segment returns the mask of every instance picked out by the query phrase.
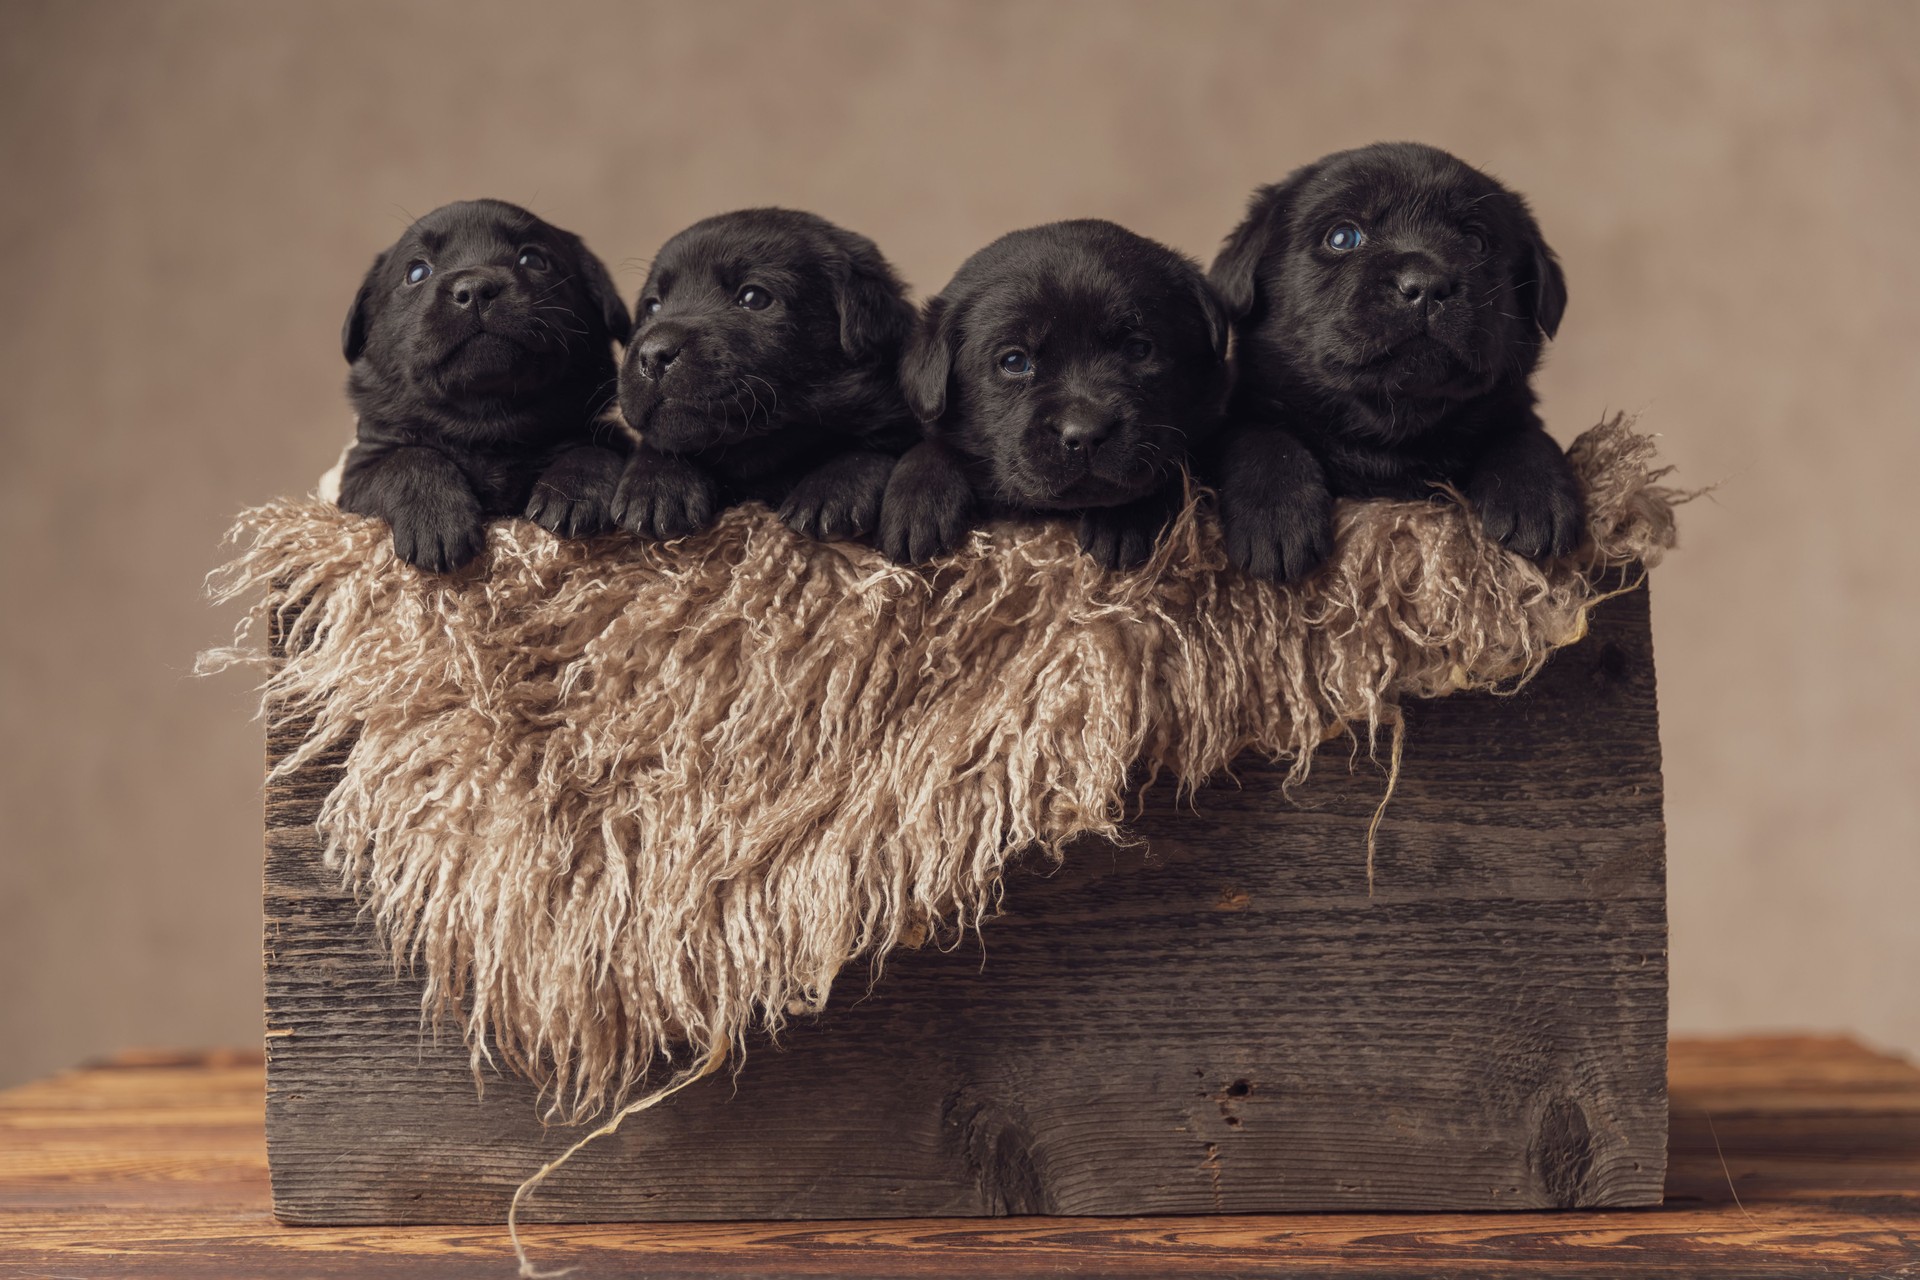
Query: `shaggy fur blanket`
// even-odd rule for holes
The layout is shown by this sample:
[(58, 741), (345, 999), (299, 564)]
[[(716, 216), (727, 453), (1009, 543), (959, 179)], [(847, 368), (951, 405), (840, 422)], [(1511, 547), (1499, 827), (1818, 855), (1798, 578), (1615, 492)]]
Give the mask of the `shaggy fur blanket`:
[[(394, 559), (387, 527), (313, 499), (270, 503), (240, 517), (241, 554), (214, 577), (216, 595), (257, 601), (223, 662), (262, 661), (269, 715), (312, 720), (283, 774), (340, 744), (351, 744), (319, 822), (327, 851), (401, 962), (425, 974), (425, 1015), (460, 1014), (477, 1071), (495, 1058), (543, 1083), (553, 1116), (576, 1121), (628, 1096), (651, 1070), (676, 1060), (713, 1064), (796, 1013), (820, 1009), (848, 963), (975, 928), (996, 909), (1011, 859), (1027, 850), (1054, 857), (1079, 836), (1123, 839), (1127, 798), (1156, 775), (1193, 789), (1250, 749), (1287, 760), (1296, 783), (1329, 736), (1399, 737), (1399, 701), (1468, 689), (1511, 689), (1584, 632), (1586, 616), (1623, 565), (1652, 565), (1674, 541), (1673, 491), (1660, 485), (1651, 441), (1618, 417), (1585, 432), (1570, 451), (1588, 498), (1589, 539), (1573, 558), (1537, 567), (1490, 543), (1457, 499), (1343, 504), (1335, 560), (1300, 588), (1280, 589), (1228, 569), (1202, 494), (1190, 503), (1149, 565), (1121, 575), (1097, 569), (1060, 521), (991, 527), (931, 573), (893, 565), (865, 546), (806, 541), (758, 506), (730, 510), (711, 531), (675, 542), (561, 541), (523, 520), (494, 525), (484, 560), (460, 576), (425, 576)], [(284, 628), (284, 656), (267, 655), (258, 640), (273, 619)]]

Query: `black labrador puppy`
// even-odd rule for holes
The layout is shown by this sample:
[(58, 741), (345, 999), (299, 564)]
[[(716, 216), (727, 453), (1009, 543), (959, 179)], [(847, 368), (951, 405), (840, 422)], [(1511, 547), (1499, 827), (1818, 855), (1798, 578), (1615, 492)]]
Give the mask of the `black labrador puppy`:
[(1019, 512), (1078, 512), (1080, 545), (1105, 568), (1125, 568), (1143, 563), (1183, 498), (1182, 467), (1217, 422), (1227, 394), (1226, 317), (1195, 262), (1108, 221), (1077, 219), (1005, 235), (968, 259), (942, 294), (930, 300), (902, 368), (903, 386), (929, 437), (902, 458), (888, 485), (881, 521), (880, 548), (898, 562), (922, 562), (947, 553), (987, 514)]
[(1493, 179), (1437, 148), (1397, 142), (1332, 154), (1259, 191), (1212, 267), (1211, 278), (1235, 319), (1237, 386), (1208, 471), (1219, 493), (1230, 557), (1245, 570), (1279, 581), (1298, 579), (1331, 554), (1331, 497), (1420, 497), (1446, 482), (1467, 494), (1491, 535), (1525, 557), (1540, 559), (1569, 552), (1582, 537), (1582, 501), (1570, 464), (1540, 423), (1529, 381), (1546, 341), (1557, 332), (1567, 300), (1563, 274), (1525, 202)]
[(446, 204), (414, 222), (396, 244), (376, 258), (346, 316), (342, 349), (351, 366), (348, 391), (358, 415), (357, 438), (344, 463), (338, 502), (343, 509), (389, 521), (397, 555), (418, 568), (439, 572), (457, 569), (483, 550), (487, 519), (525, 514), (561, 536), (586, 536), (610, 527), (610, 505), (627, 447), (616, 426), (600, 421), (616, 389), (612, 339), (628, 329), (628, 314), (604, 266), (575, 235), (552, 226), (522, 208), (492, 199)]
[(706, 527), (723, 507), (752, 498), (766, 502), (796, 531), (821, 539), (857, 538), (876, 527), (887, 476), (917, 433), (898, 386), (897, 365), (915, 314), (900, 281), (873, 242), (809, 213), (764, 207), (707, 218), (674, 236), (660, 249), (646, 282), (619, 376), (620, 410), (639, 439), (619, 484), (614, 510), (621, 527), (645, 537), (671, 539)]

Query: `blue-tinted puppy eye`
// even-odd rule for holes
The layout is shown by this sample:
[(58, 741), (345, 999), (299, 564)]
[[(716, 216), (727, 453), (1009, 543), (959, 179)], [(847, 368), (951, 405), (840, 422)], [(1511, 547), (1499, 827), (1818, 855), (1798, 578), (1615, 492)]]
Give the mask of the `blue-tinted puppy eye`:
[(1027, 353), (1018, 349), (1005, 352), (998, 361), (999, 368), (1005, 373), (1012, 376), (1024, 376), (1032, 371), (1032, 363)]
[(1335, 225), (1328, 233), (1325, 242), (1327, 247), (1335, 252), (1344, 253), (1359, 248), (1365, 241), (1365, 235), (1359, 228), (1349, 223)]
[(416, 261), (409, 265), (405, 278), (407, 283), (411, 285), (419, 284), (431, 275), (433, 269), (430, 264), (423, 261)]

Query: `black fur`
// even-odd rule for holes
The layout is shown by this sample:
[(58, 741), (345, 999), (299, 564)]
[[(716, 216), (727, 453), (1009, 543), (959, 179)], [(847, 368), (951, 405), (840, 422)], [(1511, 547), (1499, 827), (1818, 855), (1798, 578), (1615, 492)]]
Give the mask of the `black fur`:
[[(902, 367), (902, 383), (929, 436), (902, 459), (888, 485), (881, 521), (880, 549), (899, 562), (920, 562), (951, 551), (978, 519), (995, 511), (1080, 513), (1080, 545), (1106, 568), (1143, 563), (1182, 498), (1182, 469), (1191, 451), (1215, 426), (1226, 396), (1226, 318), (1196, 263), (1107, 221), (1085, 220), (1051, 224), (1006, 235), (969, 258), (943, 293), (929, 301)], [(1016, 373), (1002, 363), (1017, 355), (1028, 367)]]
[(902, 285), (873, 242), (808, 213), (756, 208), (708, 218), (670, 238), (653, 262), (620, 372), (620, 406), (640, 440), (620, 481), (614, 512), (623, 528), (646, 537), (673, 538), (702, 528), (726, 505), (753, 498), (778, 505), (781, 517), (798, 532), (821, 539), (856, 538), (876, 527), (882, 494), (896, 458), (916, 436), (898, 385), (897, 364), (915, 314)]
[[(1442, 483), (1459, 487), (1476, 506), (1491, 537), (1535, 560), (1572, 551), (1583, 531), (1582, 503), (1571, 468), (1540, 422), (1529, 382), (1545, 344), (1557, 331), (1567, 301), (1564, 277), (1524, 201), (1491, 178), (1436, 148), (1400, 142), (1330, 155), (1255, 193), (1248, 213), (1212, 266), (1211, 279), (1234, 317), (1238, 378), (1228, 417), (1207, 469), (1220, 497), (1230, 556), (1240, 566), (1264, 577), (1290, 581), (1310, 571), (1332, 551), (1331, 497), (1420, 497)], [(1355, 248), (1328, 240), (1343, 226), (1365, 237)]]
[[(487, 519), (525, 514), (562, 536), (585, 536), (610, 527), (609, 507), (626, 451), (623, 437), (598, 421), (614, 393), (613, 337), (627, 330), (629, 317), (605, 268), (577, 238), (504, 201), (478, 200), (445, 205), (417, 221), (373, 263), (348, 313), (341, 341), (351, 368), (348, 391), (359, 418), (357, 440), (344, 466), (339, 503), (346, 510), (390, 521), (397, 555), (419, 568), (438, 572), (456, 569), (481, 552)], [(422, 280), (408, 282), (415, 263), (432, 269)]]

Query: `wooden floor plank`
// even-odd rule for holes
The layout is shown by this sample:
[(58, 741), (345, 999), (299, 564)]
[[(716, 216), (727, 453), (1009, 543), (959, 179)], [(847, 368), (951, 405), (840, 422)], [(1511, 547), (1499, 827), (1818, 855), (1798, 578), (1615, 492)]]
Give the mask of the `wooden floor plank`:
[[(540, 1266), (580, 1265), (582, 1277), (993, 1277), (1471, 1276), (1680, 1277), (1920, 1277), (1920, 1069), (1843, 1039), (1782, 1038), (1674, 1042), (1669, 1058), (1673, 1113), (1666, 1205), (1655, 1209), (1505, 1214), (1312, 1214), (1253, 1217), (918, 1219), (849, 1222), (645, 1224), (529, 1227), (526, 1238)], [(144, 1055), (0, 1092), (0, 1276), (174, 1278), (224, 1276), (512, 1277), (514, 1262), (500, 1228), (288, 1228), (271, 1217), (262, 1120), (265, 1085), (260, 1060), (230, 1053), (209, 1059)]]

